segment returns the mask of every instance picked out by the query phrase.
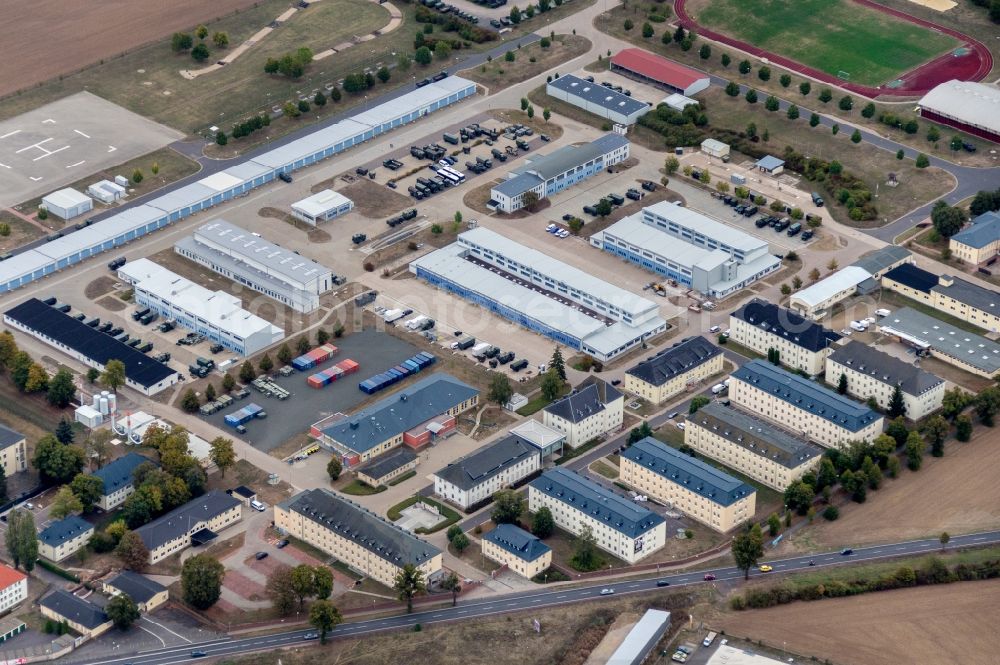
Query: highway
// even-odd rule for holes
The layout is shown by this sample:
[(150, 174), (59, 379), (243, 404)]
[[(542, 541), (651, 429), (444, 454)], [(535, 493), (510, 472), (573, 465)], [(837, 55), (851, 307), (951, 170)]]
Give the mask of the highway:
[[(414, 613), (342, 624), (329, 634), (328, 639), (355, 637), (371, 633), (409, 628), (418, 623), (424, 625), (452, 621), (458, 621), (586, 601), (654, 591), (658, 580), (669, 581), (670, 588), (741, 580), (743, 573), (731, 565), (644, 579), (631, 578), (574, 588), (561, 587), (500, 596), (461, 603), (455, 607), (438, 608)], [(235, 639), (224, 638), (178, 647), (162, 648), (111, 659), (75, 660), (71, 656), (64, 662), (83, 665), (166, 665), (192, 661), (191, 652), (197, 650), (205, 653), (207, 658), (217, 658), (296, 645), (312, 644), (303, 637), (314, 630), (308, 629)], [(937, 538), (855, 548), (849, 556), (834, 552), (766, 561), (774, 570), (770, 574), (751, 570), (751, 577), (772, 576), (798, 571), (939, 551), (941, 545)], [(952, 537), (948, 549), (980, 546), (1000, 543), (1000, 530)], [(613, 595), (601, 596), (602, 589), (614, 589)], [(716, 576), (714, 581), (707, 581), (703, 578), (709, 574)]]

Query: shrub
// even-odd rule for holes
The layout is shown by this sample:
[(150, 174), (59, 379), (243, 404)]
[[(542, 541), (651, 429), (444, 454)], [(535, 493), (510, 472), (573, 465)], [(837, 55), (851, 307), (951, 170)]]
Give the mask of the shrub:
[(839, 517), (839, 510), (836, 506), (830, 505), (825, 508), (822, 514), (825, 520), (831, 521), (836, 521)]

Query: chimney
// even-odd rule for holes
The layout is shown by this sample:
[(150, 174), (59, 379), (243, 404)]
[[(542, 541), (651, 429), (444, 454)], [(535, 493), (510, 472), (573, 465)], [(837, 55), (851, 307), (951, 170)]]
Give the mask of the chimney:
[(939, 285), (946, 287), (952, 286), (954, 282), (953, 276), (941, 274), (939, 278)]

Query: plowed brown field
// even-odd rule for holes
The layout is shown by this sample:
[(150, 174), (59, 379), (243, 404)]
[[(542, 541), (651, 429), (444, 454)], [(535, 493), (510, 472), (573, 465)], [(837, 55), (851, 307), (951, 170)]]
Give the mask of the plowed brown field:
[(778, 648), (785, 643), (790, 651), (839, 664), (862, 665), (957, 663), (965, 665), (994, 665), (997, 661), (996, 608), (1000, 606), (1000, 580), (988, 580), (867, 594), (854, 597), (791, 604), (774, 608), (730, 613), (719, 624), (727, 634), (757, 640)]
[(0, 23), (0, 43), (3, 55), (0, 59), (0, 96), (81, 68), (168, 35), (229, 14), (239, 9), (256, 4), (254, 0), (102, 0), (6, 0), (2, 3), (2, 19)]

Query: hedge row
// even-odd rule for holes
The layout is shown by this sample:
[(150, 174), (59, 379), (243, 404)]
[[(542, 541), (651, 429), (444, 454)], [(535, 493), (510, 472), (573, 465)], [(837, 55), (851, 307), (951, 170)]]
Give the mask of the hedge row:
[(941, 559), (932, 558), (923, 567), (915, 569), (907, 566), (902, 566), (892, 573), (878, 578), (870, 579), (863, 576), (848, 580), (832, 580), (828, 582), (807, 585), (795, 588), (783, 585), (762, 589), (749, 589), (741, 595), (733, 597), (730, 602), (731, 608), (737, 610), (766, 608), (798, 601), (808, 601), (858, 595), (866, 593), (912, 587), (965, 581), (991, 579), (1000, 577), (1000, 559), (989, 560), (978, 564), (959, 564), (950, 569)]

